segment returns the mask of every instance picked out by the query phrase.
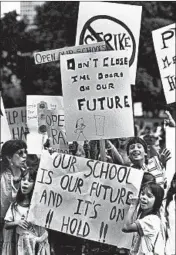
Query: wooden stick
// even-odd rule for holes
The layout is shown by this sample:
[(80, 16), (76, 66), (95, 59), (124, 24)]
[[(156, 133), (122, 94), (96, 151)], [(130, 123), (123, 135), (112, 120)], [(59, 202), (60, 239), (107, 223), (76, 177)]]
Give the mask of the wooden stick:
[(105, 161), (107, 161), (106, 158), (105, 145), (105, 140), (102, 139), (98, 142), (100, 142), (100, 157), (101, 161), (107, 162)]

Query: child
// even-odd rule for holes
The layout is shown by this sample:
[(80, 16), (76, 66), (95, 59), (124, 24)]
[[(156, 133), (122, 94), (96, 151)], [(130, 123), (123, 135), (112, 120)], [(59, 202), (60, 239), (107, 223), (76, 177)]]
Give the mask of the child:
[(132, 164), (131, 167), (133, 167), (137, 169), (142, 170), (145, 172), (148, 172), (154, 176), (156, 180), (156, 184), (157, 183), (162, 187), (166, 186), (165, 185), (165, 173), (162, 168), (157, 157), (153, 157), (149, 159), (148, 158), (148, 153), (147, 146), (146, 142), (142, 139), (138, 137), (135, 137), (130, 139), (127, 145), (127, 153), (130, 159)]
[[(144, 185), (141, 190), (139, 198), (140, 208), (141, 213), (135, 221), (134, 216), (138, 203), (137, 199), (132, 199), (131, 203), (125, 222), (124, 226), (122, 230), (124, 232), (135, 232), (133, 239), (132, 246), (130, 253), (132, 255), (153, 255), (154, 253), (155, 245), (161, 234), (161, 221), (159, 215), (159, 210), (161, 206), (164, 195), (164, 191), (162, 187), (155, 183), (150, 182)], [(161, 242), (161, 251), (157, 254), (162, 255), (162, 249), (164, 249)]]
[(145, 171), (147, 171), (147, 162), (148, 164), (147, 157), (147, 145), (144, 140), (138, 137), (134, 137), (129, 140), (127, 144), (127, 155), (129, 156), (129, 160), (130, 158), (132, 164), (131, 167), (133, 167), (137, 169), (141, 169)]
[(166, 245), (166, 249), (165, 251), (166, 255), (174, 255), (175, 253), (175, 222), (176, 208), (175, 204), (176, 198), (176, 173), (175, 173), (171, 183), (170, 189), (168, 190), (166, 198), (166, 205), (165, 207), (166, 211), (167, 229), (167, 236)]
[[(48, 233), (44, 228), (34, 225), (26, 220), (29, 209), (36, 177), (36, 172), (31, 168), (27, 168), (21, 175), (20, 189), (19, 190), (16, 197), (16, 201), (10, 205), (5, 217), (4, 236), (4, 241), (3, 246), (2, 255), (10, 255), (14, 254), (23, 255), (50, 255), (50, 249), (48, 241)], [(14, 230), (14, 240), (9, 240), (8, 230)]]

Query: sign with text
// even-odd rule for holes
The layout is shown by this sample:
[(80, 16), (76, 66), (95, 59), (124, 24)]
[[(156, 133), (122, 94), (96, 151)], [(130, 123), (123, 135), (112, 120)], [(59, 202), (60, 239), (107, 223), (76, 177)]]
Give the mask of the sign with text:
[(129, 199), (132, 196), (137, 196), (140, 188), (143, 172), (132, 168), (79, 157), (71, 156), (73, 155), (55, 153), (51, 155), (46, 151), (43, 151), (39, 168), (28, 217), (28, 220), (37, 225), (79, 237), (113, 245), (120, 247), (130, 248), (132, 235), (130, 234), (127, 235), (121, 231), (124, 223), (124, 219), (129, 208)]
[[(1, 140), (0, 139), (0, 144), (3, 145), (3, 143), (4, 143), (9, 140), (12, 139), (11, 133), (10, 130), (7, 119), (5, 112), (3, 101), (2, 97), (0, 97), (1, 104), (0, 115), (1, 132), (0, 136)], [(0, 147), (1, 149), (1, 145)]]
[(113, 138), (134, 136), (133, 115), (131, 93), (131, 87), (129, 84), (129, 65), (128, 58), (124, 56), (121, 51), (117, 54), (113, 51), (107, 51), (105, 52), (101, 52), (69, 55), (61, 56), (61, 68), (62, 88), (63, 92), (66, 132), (68, 141), (73, 141), (96, 140)]
[(171, 153), (171, 159), (167, 161), (166, 168), (166, 172), (167, 184), (168, 189), (169, 187), (176, 170), (175, 153), (175, 146), (176, 138), (175, 140), (176, 132), (175, 127), (166, 127), (166, 147)]
[(84, 45), (69, 47), (67, 47), (59, 49), (45, 51), (41, 52), (38, 52), (34, 53), (34, 56), (35, 64), (42, 64), (56, 61), (60, 60), (60, 55), (70, 54), (77, 53), (84, 53), (93, 52), (104, 51), (107, 49), (104, 41), (101, 42), (89, 45)]
[(99, 2), (80, 2), (79, 7), (78, 20), (77, 24), (76, 45), (89, 44), (102, 41), (106, 42), (107, 46), (110, 50), (121, 51), (129, 57), (130, 73), (130, 84), (135, 84), (136, 76), (137, 64), (138, 48), (140, 31), (142, 7), (133, 5)]
[(26, 107), (18, 107), (16, 108), (11, 108), (5, 109), (6, 114), (9, 126), (11, 133), (13, 139), (20, 139), (25, 141), (26, 143), (26, 139), (28, 131), (28, 130), (26, 122)]
[[(58, 151), (58, 152), (67, 153), (69, 152), (68, 148), (68, 144), (66, 140), (65, 125), (64, 115), (63, 102), (63, 98), (60, 96), (35, 96), (27, 96), (27, 122), (30, 134), (27, 137), (28, 150), (31, 152), (35, 150), (37, 154), (41, 154), (41, 151), (45, 142), (47, 138), (50, 138), (50, 146)], [(34, 143), (36, 146), (35, 148)]]
[(166, 100), (168, 104), (176, 102), (176, 71), (175, 73), (176, 67), (176, 23), (169, 25), (153, 31), (152, 32), (153, 39), (156, 56), (160, 72), (161, 79), (163, 86), (164, 91)]

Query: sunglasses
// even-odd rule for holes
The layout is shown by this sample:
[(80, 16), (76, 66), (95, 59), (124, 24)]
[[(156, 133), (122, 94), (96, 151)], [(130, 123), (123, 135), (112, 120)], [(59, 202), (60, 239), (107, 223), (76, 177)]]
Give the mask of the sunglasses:
[(28, 150), (22, 149), (20, 150), (18, 150), (15, 154), (19, 155), (21, 157), (25, 154), (26, 156), (28, 152), (26, 151)]

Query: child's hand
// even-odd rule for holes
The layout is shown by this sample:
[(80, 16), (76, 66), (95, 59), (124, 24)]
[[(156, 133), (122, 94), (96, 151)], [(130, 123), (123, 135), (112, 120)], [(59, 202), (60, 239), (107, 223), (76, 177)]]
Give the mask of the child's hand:
[(160, 155), (160, 157), (159, 158), (164, 167), (166, 167), (166, 165), (167, 161), (171, 159), (171, 152), (167, 149), (165, 148)]
[(29, 228), (29, 224), (26, 220), (22, 219), (18, 221), (17, 220), (17, 225), (23, 228), (24, 229), (28, 229)]
[(135, 197), (131, 195), (128, 200), (128, 202), (132, 205), (137, 206), (139, 202), (139, 198), (137, 197)]
[(108, 151), (109, 150), (112, 148), (112, 144), (111, 141), (106, 139), (105, 142), (105, 147)]
[(40, 243), (44, 241), (48, 238), (48, 232), (44, 232), (44, 234), (43, 235), (39, 237), (35, 237), (35, 241), (39, 243)]

